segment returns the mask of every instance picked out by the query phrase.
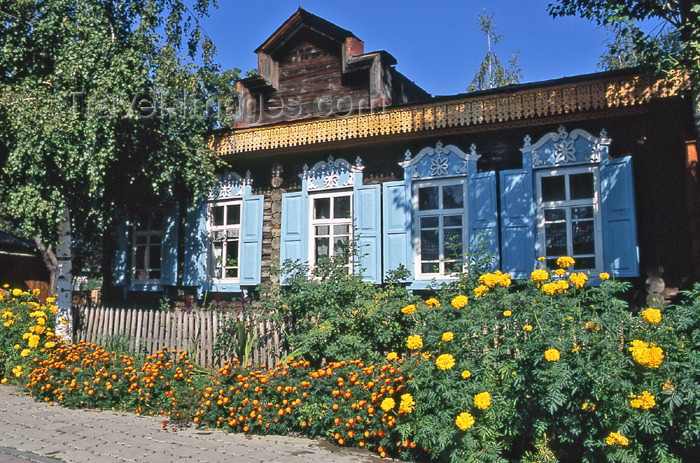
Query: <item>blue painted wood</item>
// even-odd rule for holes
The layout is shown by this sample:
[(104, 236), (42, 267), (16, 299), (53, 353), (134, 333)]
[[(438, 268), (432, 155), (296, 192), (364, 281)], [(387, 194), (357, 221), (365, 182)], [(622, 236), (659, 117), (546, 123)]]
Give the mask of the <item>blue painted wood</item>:
[(201, 287), (206, 283), (207, 277), (207, 263), (208, 245), (207, 222), (207, 203), (206, 198), (201, 198), (194, 206), (187, 211), (185, 227), (184, 246), (183, 285)]
[(639, 276), (639, 255), (638, 251), (634, 188), (631, 156), (603, 161), (600, 168), (603, 233), (603, 251), (604, 269), (618, 277), (634, 277)]
[(411, 215), (412, 208), (410, 191), (406, 181), (393, 181), (382, 184), (383, 194), (383, 248), (384, 278), (388, 271), (397, 269), (401, 264), (413, 273), (413, 261)]
[(177, 272), (178, 226), (179, 212), (177, 203), (170, 203), (166, 208), (163, 223), (163, 230), (161, 252), (161, 285), (166, 286), (171, 286), (177, 284)]
[[(282, 213), (281, 236), (281, 264), (288, 260), (308, 262), (308, 255), (309, 201), (308, 194), (304, 191), (282, 194)], [(280, 275), (280, 282), (284, 285), (285, 275)]]
[(501, 266), (503, 271), (509, 273), (515, 278), (527, 278), (535, 266), (536, 259), (535, 252), (536, 247), (535, 234), (535, 203), (533, 190), (534, 186), (532, 170), (528, 169), (500, 171), (501, 217)]
[(482, 172), (469, 175), (467, 188), (468, 198), (470, 252), (478, 252), (480, 243), (485, 245), (488, 252), (494, 256), (494, 263), (498, 262), (499, 247), (498, 242), (498, 217), (495, 172)]
[(264, 201), (264, 196), (260, 195), (250, 196), (247, 190), (244, 196), (242, 206), (240, 263), (239, 268), (241, 285), (256, 285), (260, 283), (261, 279), (262, 232)]
[(129, 237), (128, 226), (124, 212), (117, 212), (115, 219), (116, 223), (115, 228), (116, 247), (113, 265), (113, 270), (114, 286), (123, 286), (127, 284), (129, 245)]
[(355, 187), (354, 196), (354, 215), (355, 243), (358, 254), (358, 264), (363, 274), (363, 280), (374, 283), (381, 283), (382, 279), (381, 272), (381, 246), (380, 189), (379, 185), (361, 185)]

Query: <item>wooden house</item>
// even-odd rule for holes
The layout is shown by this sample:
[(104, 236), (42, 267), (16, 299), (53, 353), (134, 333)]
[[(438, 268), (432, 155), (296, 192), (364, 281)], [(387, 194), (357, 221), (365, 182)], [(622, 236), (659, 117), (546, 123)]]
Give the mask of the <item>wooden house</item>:
[(698, 278), (700, 241), (695, 133), (690, 105), (681, 81), (659, 83), (633, 70), (598, 73), (434, 98), (395, 69), (396, 59), (386, 51), (365, 52), (363, 42), (352, 33), (300, 8), (258, 48), (258, 75), (239, 81), (240, 113), (234, 128), (210, 134), (210, 148), (231, 166), (220, 174), (220, 186), (181, 218), (166, 211), (163, 218), (123, 228), (115, 268), (115, 282), (129, 291), (163, 291), (176, 287), (211, 293), (239, 293), (274, 278), (269, 271), (288, 258), (314, 264), (321, 258), (335, 256), (353, 242), (362, 255), (352, 270), (362, 270), (366, 280), (381, 283), (389, 272), (403, 265), (411, 274), (406, 283), (418, 291), (434, 282), (447, 281), (465, 265), (465, 256), (481, 239), (498, 261), (498, 267), (518, 278), (527, 278), (541, 255), (551, 261), (564, 254), (575, 257), (577, 269), (595, 276), (602, 272), (643, 283), (649, 275), (660, 276), (675, 287)]
[(42, 302), (49, 295), (50, 287), (50, 273), (40, 255), (35, 243), (8, 233), (0, 232), (0, 286), (9, 284), (8, 289), (39, 290)]

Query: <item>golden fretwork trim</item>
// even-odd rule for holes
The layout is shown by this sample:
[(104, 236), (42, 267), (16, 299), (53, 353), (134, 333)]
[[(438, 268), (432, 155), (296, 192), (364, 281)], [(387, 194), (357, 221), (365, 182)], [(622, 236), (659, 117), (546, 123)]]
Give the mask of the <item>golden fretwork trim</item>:
[(210, 136), (208, 146), (218, 155), (222, 156), (230, 154), (300, 146), (379, 136), (395, 135), (529, 119), (546, 116), (557, 116), (585, 111), (613, 109), (640, 105), (648, 102), (653, 98), (661, 98), (675, 95), (683, 87), (684, 79), (661, 83), (642, 76), (628, 76), (516, 91), (498, 95), (468, 97), (452, 101), (378, 110), (372, 113), (245, 129), (238, 129)]

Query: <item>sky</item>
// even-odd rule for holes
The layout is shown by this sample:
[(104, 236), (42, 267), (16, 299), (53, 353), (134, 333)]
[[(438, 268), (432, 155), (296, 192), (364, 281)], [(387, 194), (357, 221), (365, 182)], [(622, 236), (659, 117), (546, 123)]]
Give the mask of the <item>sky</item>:
[(522, 83), (533, 82), (595, 72), (607, 36), (605, 29), (592, 22), (577, 18), (553, 18), (547, 14), (547, 5), (554, 0), (442, 0), (414, 1), (356, 0), (348, 1), (326, 0), (265, 0), (251, 1), (219, 0), (219, 9), (201, 23), (206, 34), (213, 39), (218, 51), (218, 60), (224, 68), (254, 69), (257, 65), (257, 56), (253, 51), (269, 37), (300, 6), (306, 10), (352, 32), (365, 43), (365, 52), (385, 50), (392, 54), (398, 62), (396, 69), (433, 95), (451, 95), (465, 92), (487, 51), (487, 40), (478, 27), (478, 15), (485, 7), (497, 22), (496, 31), (504, 37), (494, 50), (504, 64), (515, 50), (519, 50), (519, 61), (523, 71)]

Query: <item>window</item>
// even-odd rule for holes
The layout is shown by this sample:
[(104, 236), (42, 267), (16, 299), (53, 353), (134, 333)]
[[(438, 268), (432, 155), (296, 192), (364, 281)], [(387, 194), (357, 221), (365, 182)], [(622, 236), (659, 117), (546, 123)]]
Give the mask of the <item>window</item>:
[(466, 223), (465, 207), (466, 203), (465, 178), (414, 183), (414, 200), (417, 237), (416, 275), (420, 277), (431, 278), (438, 276), (449, 276), (462, 270), (464, 265), (464, 250)]
[(548, 267), (556, 268), (556, 258), (566, 255), (573, 257), (576, 262), (575, 268), (582, 270), (594, 270), (602, 268), (602, 252), (599, 198), (599, 175), (597, 167), (581, 167), (538, 172), (536, 179), (538, 206), (538, 238), (540, 254), (546, 256)]
[(311, 218), (311, 252), (310, 261), (313, 265), (317, 265), (320, 259), (342, 256), (346, 264), (350, 265), (349, 253), (352, 234), (352, 194), (347, 192), (311, 196), (312, 205)]
[(162, 229), (162, 217), (155, 216), (145, 219), (136, 224), (134, 228), (132, 255), (132, 280), (136, 282), (152, 282), (161, 280), (161, 267)]
[(210, 204), (209, 223), (209, 228), (211, 248), (209, 269), (211, 278), (215, 280), (227, 280), (234, 281), (239, 279), (241, 223), (241, 201), (229, 201), (225, 202), (217, 202)]

